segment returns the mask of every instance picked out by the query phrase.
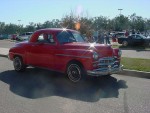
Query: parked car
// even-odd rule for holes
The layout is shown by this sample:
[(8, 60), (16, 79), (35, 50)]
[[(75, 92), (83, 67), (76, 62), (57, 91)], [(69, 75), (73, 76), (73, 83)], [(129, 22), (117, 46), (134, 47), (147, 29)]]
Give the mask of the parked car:
[(27, 32), (23, 33), (20, 35), (16, 37), (16, 40), (20, 41), (29, 40), (29, 39), (33, 33), (34, 32)]
[(7, 34), (0, 34), (0, 40), (7, 39), (8, 39), (9, 35)]
[(126, 37), (125, 36), (125, 32), (118, 32), (114, 34), (116, 38)]
[(150, 39), (149, 39), (144, 36), (140, 34), (133, 34), (129, 36), (127, 37), (129, 38), (121, 37), (123, 38), (118, 38), (118, 43), (124, 45), (122, 46), (135, 45), (145, 45), (150, 46)]
[(85, 42), (85, 41), (80, 34), (80, 33), (74, 30), (57, 28), (58, 29), (52, 28), (50, 29), (42, 29), (35, 32), (34, 32), (29, 41), (26, 41), (18, 43), (13, 47), (9, 50), (9, 59), (13, 61), (14, 69), (18, 72), (24, 71), (27, 66), (33, 66), (50, 69), (51, 70), (59, 71), (60, 72), (65, 73), (72, 82), (78, 82), (82, 79), (87, 75), (96, 76), (108, 76), (114, 73), (116, 73), (122, 70), (122, 65), (120, 64), (121, 56), (121, 51), (118, 49), (114, 49), (109, 45), (90, 43)]
[(12, 40), (16, 40), (17, 34), (13, 34), (11, 35), (10, 36), (11, 41)]
[(111, 39), (112, 37), (112, 42), (117, 42), (118, 40), (118, 38), (125, 37), (125, 32), (118, 32), (114, 33), (110, 33)]

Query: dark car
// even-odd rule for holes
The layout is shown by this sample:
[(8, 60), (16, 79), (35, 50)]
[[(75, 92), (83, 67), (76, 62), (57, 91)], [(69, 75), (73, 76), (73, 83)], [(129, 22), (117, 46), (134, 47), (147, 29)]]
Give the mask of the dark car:
[(140, 34), (133, 34), (127, 37), (128, 38), (124, 37), (118, 38), (118, 43), (124, 45), (122, 46), (135, 45), (143, 45), (150, 46), (150, 39), (145, 37), (146, 36), (144, 36)]

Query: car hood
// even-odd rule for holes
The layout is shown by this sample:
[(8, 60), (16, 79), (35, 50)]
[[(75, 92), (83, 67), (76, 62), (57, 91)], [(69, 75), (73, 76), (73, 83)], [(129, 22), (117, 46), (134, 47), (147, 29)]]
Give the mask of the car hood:
[(92, 50), (96, 51), (99, 55), (100, 57), (113, 56), (113, 50), (110, 45), (101, 44), (91, 43), (80, 43), (76, 42), (74, 43), (70, 43), (62, 44), (64, 45), (60, 48), (65, 49), (71, 50), (69, 49), (74, 50), (79, 50), (77, 49), (84, 50)]

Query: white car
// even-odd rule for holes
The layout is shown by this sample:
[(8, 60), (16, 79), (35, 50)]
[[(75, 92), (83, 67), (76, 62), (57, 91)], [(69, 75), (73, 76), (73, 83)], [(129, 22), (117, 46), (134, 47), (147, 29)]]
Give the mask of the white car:
[(20, 41), (27, 40), (28, 40), (33, 33), (34, 32), (24, 32), (26, 33), (22, 33), (22, 34), (18, 36), (16, 40)]
[(147, 38), (150, 38), (150, 35), (148, 35)]

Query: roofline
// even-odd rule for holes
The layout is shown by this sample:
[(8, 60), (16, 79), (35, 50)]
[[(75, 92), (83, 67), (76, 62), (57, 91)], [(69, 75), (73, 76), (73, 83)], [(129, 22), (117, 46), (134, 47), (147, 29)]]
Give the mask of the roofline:
[[(60, 31), (61, 31), (65, 28), (43, 28), (45, 29), (40, 29), (35, 31), (35, 32), (40, 31), (51, 30)], [(65, 29), (68, 31), (75, 31), (77, 30), (69, 29)]]

